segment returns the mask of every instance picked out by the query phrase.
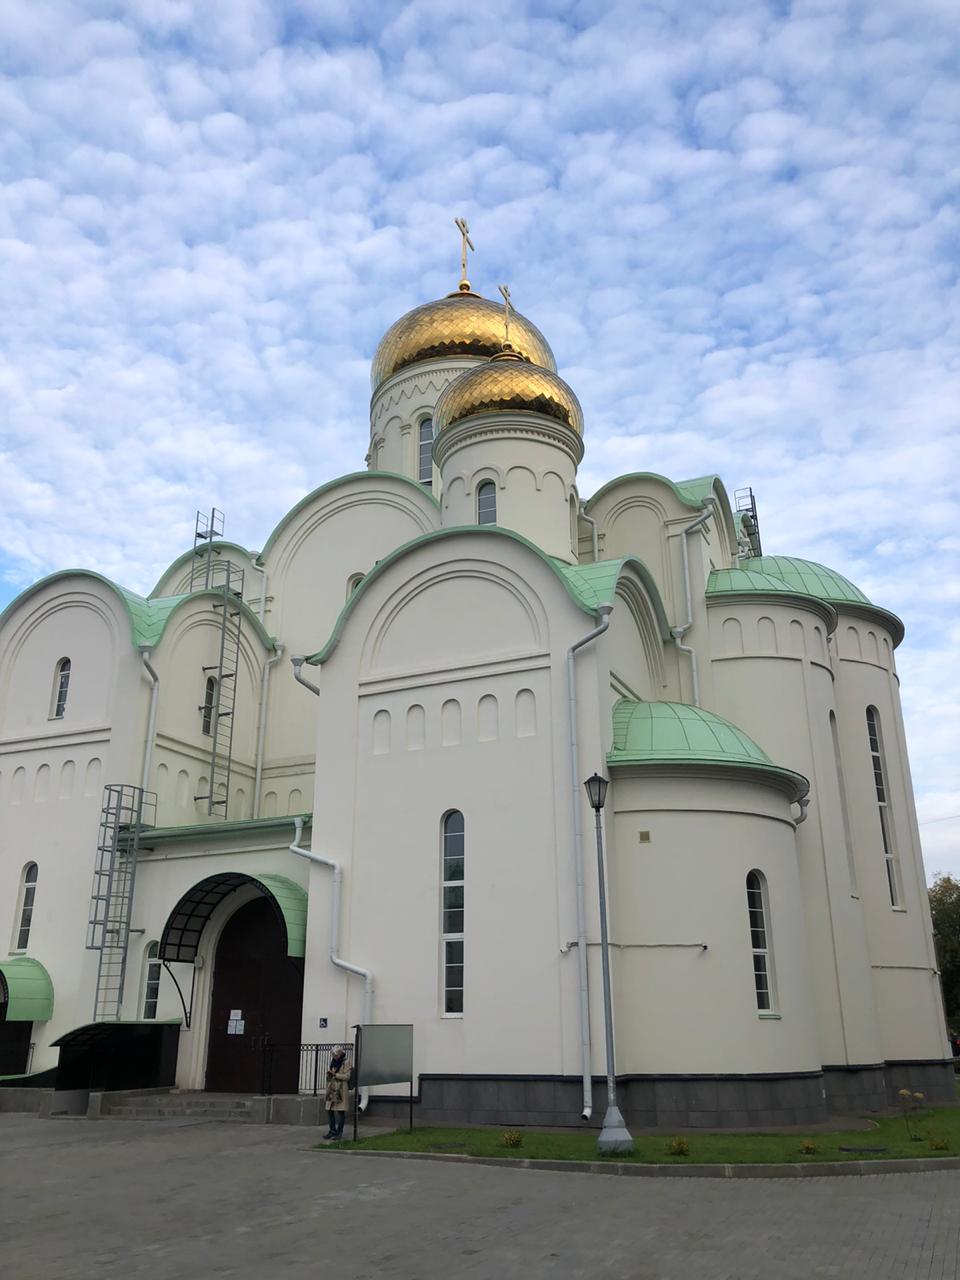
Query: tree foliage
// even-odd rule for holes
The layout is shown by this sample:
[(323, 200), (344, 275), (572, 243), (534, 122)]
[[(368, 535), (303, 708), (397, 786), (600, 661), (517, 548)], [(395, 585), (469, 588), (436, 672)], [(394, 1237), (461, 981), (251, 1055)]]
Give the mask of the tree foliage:
[(929, 895), (934, 937), (939, 966), (941, 971), (948, 1026), (955, 1032), (960, 1031), (960, 882), (949, 875), (937, 875), (929, 891)]

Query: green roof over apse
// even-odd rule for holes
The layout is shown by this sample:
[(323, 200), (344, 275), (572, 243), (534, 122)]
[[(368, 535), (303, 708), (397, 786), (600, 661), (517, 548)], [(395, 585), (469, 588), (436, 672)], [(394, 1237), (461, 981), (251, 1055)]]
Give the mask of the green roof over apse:
[(850, 603), (870, 606), (871, 602), (863, 592), (841, 574), (821, 564), (793, 557), (779, 556), (760, 556), (743, 561), (741, 567), (749, 571), (754, 571), (779, 579), (790, 587), (803, 593), (832, 603)]
[(648, 702), (620, 699), (613, 708), (613, 746), (607, 757), (608, 765), (673, 763), (682, 764), (717, 764), (721, 766), (758, 769), (791, 783), (796, 795), (805, 794), (810, 786), (801, 775), (773, 764), (766, 752), (743, 731), (716, 714), (688, 704), (667, 702)]
[(709, 576), (706, 591), (706, 595), (753, 593), (767, 594), (778, 593), (792, 595), (807, 594), (779, 578), (754, 570), (739, 568), (712, 570)]
[(594, 611), (602, 603), (614, 603), (617, 584), (627, 566), (632, 567), (642, 579), (653, 603), (661, 636), (665, 641), (670, 635), (669, 625), (656, 584), (643, 562), (634, 557), (613, 559), (574, 565), (553, 558), (553, 562), (570, 589), (583, 604)]
[(45, 967), (38, 961), (26, 956), (13, 956), (0, 961), (0, 1003), (6, 1006), (5, 1020), (23, 1022), (46, 1021), (52, 1017), (54, 1004), (53, 984)]

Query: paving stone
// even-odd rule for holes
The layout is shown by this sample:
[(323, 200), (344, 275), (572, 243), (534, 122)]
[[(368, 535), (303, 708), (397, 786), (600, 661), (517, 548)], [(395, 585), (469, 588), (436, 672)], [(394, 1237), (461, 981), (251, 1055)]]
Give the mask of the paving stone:
[(600, 1176), (539, 1168), (359, 1156), (316, 1151), (317, 1133), (300, 1127), (246, 1125), (210, 1120), (47, 1120), (0, 1114), (0, 1271), (6, 1280), (196, 1280), (197, 1276), (245, 1280), (313, 1280), (328, 1273), (340, 1280), (475, 1280), (519, 1276), (531, 1280), (802, 1280), (824, 1275), (849, 1280), (955, 1280), (960, 1237), (960, 1170), (829, 1177), (805, 1166), (798, 1177), (749, 1179), (731, 1176)]

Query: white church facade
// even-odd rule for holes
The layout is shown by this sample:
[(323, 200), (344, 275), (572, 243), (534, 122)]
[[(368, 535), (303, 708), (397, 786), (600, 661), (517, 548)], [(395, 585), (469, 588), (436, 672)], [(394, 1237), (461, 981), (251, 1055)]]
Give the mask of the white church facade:
[[(602, 1118), (604, 1058), (595, 833), (582, 782), (597, 770), (611, 779), (604, 815), (619, 1100), (628, 1123), (703, 1126), (817, 1122), (831, 1111), (884, 1107), (905, 1083), (941, 1100), (954, 1094), (894, 660), (903, 625), (834, 570), (760, 550), (754, 510), (734, 511), (717, 476), (675, 482), (653, 472), (620, 476), (584, 502), (576, 486), (585, 441), (582, 411), (538, 328), (512, 313), (505, 348), (503, 309), (462, 287), (401, 317), (374, 356), (369, 468), (320, 486), (285, 516), (258, 552), (224, 540), (214, 519), (144, 598), (86, 570), (58, 572), (24, 591), (0, 617), (0, 931), (0, 1074), (23, 1081), (79, 1082), (110, 1089), (152, 1083), (219, 1092), (263, 1090), (263, 1048), (350, 1039), (355, 1023), (412, 1023), (420, 1119), (559, 1124)], [(300, 1083), (281, 1061), (267, 1091), (295, 1091)], [(398, 1106), (387, 1087), (368, 1099), (372, 1112)]]

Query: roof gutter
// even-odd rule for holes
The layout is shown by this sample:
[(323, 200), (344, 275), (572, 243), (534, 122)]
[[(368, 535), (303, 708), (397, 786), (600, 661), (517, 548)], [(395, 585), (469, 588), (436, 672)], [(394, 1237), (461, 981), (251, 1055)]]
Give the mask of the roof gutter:
[[(363, 978), (364, 986), (362, 1025), (369, 1025), (372, 1019), (374, 988), (374, 980), (369, 970), (348, 962), (339, 955), (339, 929), (342, 870), (340, 863), (300, 846), (303, 829), (303, 819), (298, 816), (295, 820), (295, 839), (289, 846), (289, 851), (313, 863), (330, 868), (333, 872), (330, 925), (329, 956), (333, 965), (346, 972)], [(369, 1090), (361, 1087), (359, 1107), (364, 1112), (369, 1104)]]
[(609, 628), (609, 616), (614, 606), (608, 602), (598, 606), (599, 624), (569, 648), (566, 656), (569, 716), (569, 755), (570, 759), (575, 877), (577, 948), (583, 1104), (582, 1119), (589, 1120), (592, 1114), (592, 1065), (585, 901), (585, 884), (582, 823), (581, 781), (579, 775), (578, 721), (577, 710), (575, 656), (578, 651), (604, 633)]

